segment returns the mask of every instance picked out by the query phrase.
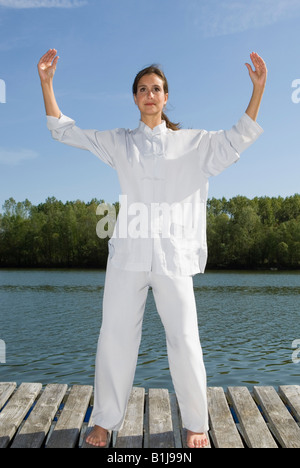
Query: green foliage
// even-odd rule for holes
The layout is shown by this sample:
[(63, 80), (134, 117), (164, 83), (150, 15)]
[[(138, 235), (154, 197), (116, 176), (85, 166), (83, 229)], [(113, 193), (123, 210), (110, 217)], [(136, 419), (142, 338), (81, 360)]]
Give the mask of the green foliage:
[(107, 239), (99, 239), (96, 234), (96, 225), (100, 218), (96, 216), (96, 208), (103, 200), (93, 200), (87, 204), (81, 201), (68, 202), (64, 204), (53, 197), (35, 207), (27, 200), (23, 202), (16, 202), (11, 198), (5, 202), (0, 220), (0, 266), (29, 267), (94, 267), (105, 268), (107, 257)]
[[(5, 201), (0, 219), (0, 267), (87, 267), (106, 268), (108, 239), (100, 239), (95, 232), (99, 217), (96, 213), (97, 206), (105, 201), (93, 199), (88, 204), (78, 200), (63, 203), (53, 197), (36, 206), (32, 205), (28, 200), (17, 202), (12, 198)], [(207, 234), (209, 254), (208, 268), (235, 268), (239, 269), (266, 268), (300, 268), (300, 194), (295, 195), (285, 198), (257, 197), (251, 200), (242, 196), (237, 196), (229, 200), (212, 198), (207, 201)], [(115, 205), (117, 214), (119, 207), (118, 201)]]
[(207, 233), (209, 254), (208, 267), (215, 268), (283, 268), (300, 269), (300, 195), (296, 194), (292, 197), (283, 198), (257, 197), (251, 200), (245, 197), (239, 196), (233, 198), (228, 201), (224, 198), (220, 200), (212, 199), (208, 201), (208, 223)]

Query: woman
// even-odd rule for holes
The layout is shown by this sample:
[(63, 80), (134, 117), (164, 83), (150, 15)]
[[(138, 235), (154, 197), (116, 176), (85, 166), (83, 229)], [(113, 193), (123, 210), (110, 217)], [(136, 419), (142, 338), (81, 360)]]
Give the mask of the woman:
[(103, 303), (103, 316), (96, 357), (95, 394), (93, 415), (94, 427), (86, 442), (101, 448), (106, 445), (108, 430), (119, 430), (123, 420), (134, 377), (141, 335), (143, 314), (148, 290), (151, 285), (159, 315), (165, 328), (170, 369), (183, 423), (187, 430), (187, 446), (191, 448), (207, 446), (208, 416), (206, 394), (206, 376), (198, 330), (197, 315), (193, 287), (193, 274), (204, 272), (207, 256), (205, 220), (208, 179), (238, 160), (240, 154), (263, 132), (256, 120), (265, 86), (267, 73), (264, 61), (255, 53), (250, 54), (254, 69), (246, 63), (253, 86), (253, 92), (248, 108), (237, 124), (228, 131), (210, 132), (202, 130), (180, 130), (178, 125), (171, 123), (163, 112), (168, 99), (168, 84), (165, 76), (159, 68), (151, 66), (138, 73), (133, 84), (133, 96), (140, 113), (139, 127), (134, 130), (119, 129), (108, 131), (80, 130), (72, 119), (62, 114), (57, 104), (53, 89), (53, 78), (58, 60), (56, 49), (50, 49), (40, 60), (38, 66), (49, 129), (54, 139), (92, 152), (117, 171), (123, 196), (127, 202), (122, 205), (109, 247)]

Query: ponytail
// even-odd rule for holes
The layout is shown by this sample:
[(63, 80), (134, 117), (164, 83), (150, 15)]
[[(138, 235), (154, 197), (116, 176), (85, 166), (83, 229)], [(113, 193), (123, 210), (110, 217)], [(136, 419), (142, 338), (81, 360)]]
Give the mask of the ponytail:
[(162, 120), (166, 121), (166, 127), (174, 131), (180, 130), (180, 128), (181, 128), (179, 123), (175, 123), (171, 122), (165, 113), (163, 111), (162, 116)]

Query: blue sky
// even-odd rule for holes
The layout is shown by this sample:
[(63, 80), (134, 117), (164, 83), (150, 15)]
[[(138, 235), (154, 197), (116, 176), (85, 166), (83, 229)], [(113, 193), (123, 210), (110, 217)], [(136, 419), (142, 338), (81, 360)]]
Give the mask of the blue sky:
[(20, 202), (27, 198), (35, 205), (52, 196), (63, 201), (80, 199), (87, 202), (93, 198), (103, 199), (109, 202), (117, 201), (120, 189), (116, 173), (90, 153), (63, 145), (53, 141), (47, 128), (41, 90), (36, 66), (39, 59), (49, 48), (56, 48), (60, 57), (54, 83), (58, 103), (63, 113), (75, 119), (77, 124), (83, 128), (95, 128), (102, 130), (119, 127), (134, 128), (138, 125), (139, 114), (131, 95), (132, 82), (136, 73), (142, 68), (152, 63), (162, 64), (170, 85), (168, 109), (170, 120), (181, 122), (184, 128), (200, 128), (215, 130), (231, 127), (245, 111), (251, 96), (252, 85), (244, 63), (249, 61), (249, 54), (254, 50), (263, 57), (268, 67), (268, 81), (258, 120), (265, 131), (259, 140), (242, 155), (241, 161), (210, 181), (209, 197), (258, 196), (289, 196), (299, 192), (300, 157), (299, 128), (300, 104), (292, 101), (292, 93), (298, 93), (291, 83), (300, 78), (299, 24), (300, 0), (250, 0), (244, 1), (184, 0), (0, 0), (0, 79), (6, 83), (5, 103), (0, 103), (0, 208), (9, 196)]

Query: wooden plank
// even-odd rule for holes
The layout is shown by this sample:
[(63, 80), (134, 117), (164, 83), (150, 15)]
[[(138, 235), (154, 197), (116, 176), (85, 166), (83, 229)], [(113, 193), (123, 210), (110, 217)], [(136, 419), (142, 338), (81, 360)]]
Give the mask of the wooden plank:
[(276, 391), (273, 387), (254, 387), (254, 394), (262, 408), (265, 416), (269, 424), (270, 429), (283, 448), (300, 448), (300, 429), (280, 398)]
[(0, 448), (4, 448), (8, 446), (27, 413), (38, 395), (43, 385), (39, 383), (22, 383), (15, 393), (11, 398), (0, 414)]
[(178, 403), (177, 398), (175, 393), (170, 393), (169, 396), (170, 399), (171, 413), (173, 429), (175, 448), (182, 448), (186, 440), (182, 438), (182, 434), (183, 430), (180, 409)]
[(238, 419), (243, 437), (246, 443), (249, 448), (278, 448), (278, 447), (267, 426), (247, 387), (229, 387), (227, 392)]
[(171, 409), (170, 404), (169, 393), (167, 389), (149, 389), (149, 448), (174, 448), (175, 443), (174, 438), (171, 414)]
[(145, 396), (145, 405), (144, 424), (144, 435), (143, 448), (149, 448), (149, 391)]
[(41, 447), (50, 428), (53, 419), (66, 392), (68, 387), (66, 384), (48, 384), (40, 397), (31, 413), (21, 429), (17, 434), (10, 448), (39, 448)]
[[(279, 387), (279, 395), (273, 387), (254, 387), (254, 397), (261, 407), (268, 424), (264, 420), (247, 387), (228, 387), (228, 396), (239, 421), (239, 426), (243, 437), (248, 447), (254, 448), (263, 447), (276, 447), (272, 434), (283, 448), (300, 448), (300, 385), (284, 385)], [(16, 390), (16, 382), (0, 382), (0, 448), (8, 447), (12, 440), (11, 447), (35, 447), (42, 446), (52, 421), (68, 386), (49, 384), (41, 394), (42, 383), (24, 383)], [(186, 429), (182, 428), (180, 413), (175, 395), (170, 395), (166, 389), (151, 389), (146, 397), (144, 388), (133, 388), (128, 405), (124, 423), (116, 437), (115, 448), (127, 447), (138, 448), (144, 447), (161, 448), (174, 448), (185, 447)], [(93, 422), (82, 424), (92, 395), (92, 386), (75, 386), (66, 399), (65, 404), (53, 432), (48, 435), (47, 447), (78, 447), (78, 440), (81, 428), (81, 440), (85, 432), (91, 428)], [(211, 430), (210, 434), (216, 448), (235, 447), (243, 447), (243, 443), (239, 435), (223, 388), (208, 388), (208, 399)], [(111, 436), (110, 431), (107, 447), (110, 446)], [(84, 442), (81, 447), (92, 447)], [(31, 408), (30, 413), (25, 421), (23, 420)], [(144, 413), (145, 400), (147, 411)], [(143, 428), (145, 433), (143, 438)]]
[(289, 407), (291, 411), (291, 412), (297, 421), (300, 422), (300, 387), (299, 385), (296, 385), (292, 386), (280, 386), (279, 389), (279, 393), (282, 398)]
[(215, 448), (243, 448), (244, 446), (241, 439), (231, 414), (223, 388), (219, 387), (209, 387), (207, 390), (209, 415), (210, 421), (210, 432)]
[(71, 390), (65, 405), (54, 429), (46, 445), (46, 448), (74, 448), (78, 440), (80, 432), (89, 403), (92, 393), (93, 387), (86, 385), (74, 385)]
[(14, 391), (16, 387), (16, 383), (14, 382), (1, 382), (0, 385), (0, 411), (6, 402), (10, 397)]
[(118, 431), (115, 447), (118, 448), (142, 448), (143, 442), (143, 433), (144, 411), (145, 389), (136, 387), (132, 389), (131, 395), (128, 403), (125, 417), (124, 422), (119, 432)]

